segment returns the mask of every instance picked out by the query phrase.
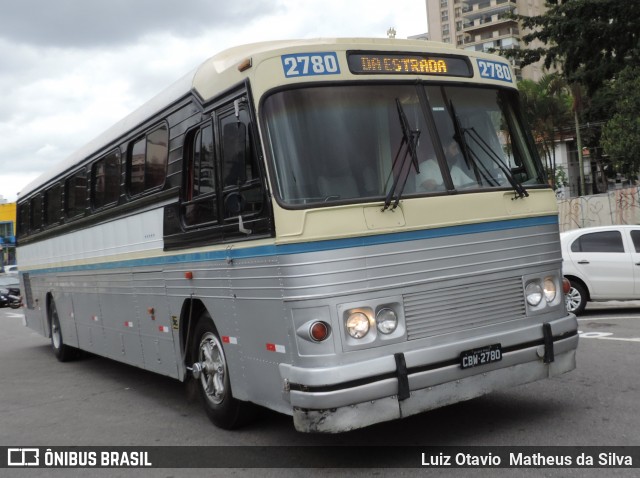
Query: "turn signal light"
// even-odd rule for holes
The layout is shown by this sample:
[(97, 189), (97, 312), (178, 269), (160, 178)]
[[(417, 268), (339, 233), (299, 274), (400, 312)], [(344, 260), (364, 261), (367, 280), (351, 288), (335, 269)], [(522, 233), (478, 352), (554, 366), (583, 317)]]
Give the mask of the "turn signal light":
[(571, 289), (571, 285), (569, 280), (568, 279), (563, 277), (563, 290), (564, 294), (568, 294), (569, 293)]

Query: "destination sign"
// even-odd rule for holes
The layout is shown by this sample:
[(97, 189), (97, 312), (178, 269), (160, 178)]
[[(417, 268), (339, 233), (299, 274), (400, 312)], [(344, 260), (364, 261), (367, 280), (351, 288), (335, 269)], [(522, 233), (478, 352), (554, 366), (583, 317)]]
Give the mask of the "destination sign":
[(357, 74), (411, 74), (445, 76), (472, 77), (473, 73), (470, 65), (467, 59), (461, 57), (441, 56), (425, 54), (397, 54), (393, 53), (387, 54), (353, 52), (348, 54), (348, 64), (351, 72)]

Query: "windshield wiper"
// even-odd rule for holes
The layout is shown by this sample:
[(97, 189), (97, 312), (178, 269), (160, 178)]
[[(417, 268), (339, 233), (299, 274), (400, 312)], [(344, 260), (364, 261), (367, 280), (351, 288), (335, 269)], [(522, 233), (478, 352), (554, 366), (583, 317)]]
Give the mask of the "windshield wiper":
[(503, 173), (513, 188), (516, 194), (516, 198), (528, 197), (529, 194), (521, 183), (516, 180), (508, 167), (493, 149), (481, 136), (474, 128), (463, 128), (456, 114), (452, 100), (450, 98), (449, 103), (449, 111), (454, 125), (455, 133), (455, 139), (459, 143), (463, 155), (468, 164), (470, 160), (479, 183), (482, 187), (482, 178), (490, 185), (499, 186), (499, 184), (478, 156), (469, 146), (466, 140), (467, 135), (498, 167)]
[[(409, 168), (406, 168), (408, 158), (410, 158), (411, 162), (417, 173), (419, 173), (419, 168), (416, 148), (420, 132), (419, 130), (411, 130), (409, 123), (400, 100), (396, 97), (396, 103), (403, 137), (395, 157), (392, 164), (390, 175), (387, 179), (387, 185), (391, 176), (396, 170), (396, 166), (399, 161), (400, 167), (399, 172), (394, 178), (393, 184), (386, 197), (382, 211), (389, 209), (395, 209), (398, 205), (409, 175)], [(392, 207), (390, 206), (395, 195), (395, 201)]]
[(472, 167), (478, 183), (481, 187), (483, 184), (483, 178), (490, 186), (493, 181), (495, 187), (499, 184), (485, 171), (481, 171), (479, 167), (479, 162), (477, 156), (471, 154), (471, 153), (465, 139), (463, 129), (456, 114), (452, 100), (449, 100), (448, 107), (449, 113), (453, 123), (454, 129), (454, 138), (457, 143), (465, 160), (467, 167)]
[[(522, 184), (516, 180), (509, 168), (500, 157), (493, 149), (474, 128), (463, 129), (463, 134), (467, 134), (471, 140), (473, 140), (480, 148), (498, 167), (502, 171), (514, 190), (517, 198), (529, 197), (529, 194)], [(476, 160), (478, 160), (477, 155), (471, 153), (475, 155)]]

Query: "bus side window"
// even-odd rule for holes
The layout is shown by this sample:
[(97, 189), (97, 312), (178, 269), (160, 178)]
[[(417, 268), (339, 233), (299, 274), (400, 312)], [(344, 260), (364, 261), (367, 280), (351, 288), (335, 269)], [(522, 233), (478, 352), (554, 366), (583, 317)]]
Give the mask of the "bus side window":
[(260, 175), (249, 127), (249, 114), (245, 109), (239, 109), (238, 116), (230, 114), (221, 118), (220, 123), (222, 135), (221, 142), (221, 154), (222, 176), (224, 195), (224, 218), (234, 218), (240, 216), (250, 216), (261, 211), (263, 207), (263, 193), (260, 179)]
[(163, 124), (132, 143), (129, 148), (128, 167), (128, 177), (129, 195), (135, 196), (155, 188), (159, 188), (165, 183), (168, 154), (169, 132), (167, 126)]
[(216, 186), (214, 137), (212, 123), (208, 124), (200, 128), (191, 137), (188, 148), (186, 183), (184, 190), (183, 213), (185, 226), (193, 226), (202, 224), (215, 223), (218, 217)]
[(59, 223), (61, 218), (62, 194), (62, 188), (60, 184), (55, 184), (48, 189), (45, 193), (44, 210), (44, 226), (51, 226)]
[(30, 202), (25, 202), (18, 205), (18, 225), (18, 232), (17, 230), (19, 236), (27, 236), (30, 231)]
[(33, 232), (40, 230), (42, 228), (43, 203), (42, 197), (39, 193), (31, 199), (30, 204), (30, 219), (29, 230)]

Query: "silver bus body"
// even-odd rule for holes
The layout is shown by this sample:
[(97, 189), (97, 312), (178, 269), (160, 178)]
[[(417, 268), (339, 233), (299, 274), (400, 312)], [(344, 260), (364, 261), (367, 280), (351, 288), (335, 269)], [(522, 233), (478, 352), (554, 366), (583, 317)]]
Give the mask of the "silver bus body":
[[(198, 315), (209, 314), (223, 353), (224, 375), (235, 400), (257, 404), (292, 416), (296, 429), (305, 432), (339, 432), (404, 417), (499, 390), (572, 371), (578, 340), (576, 319), (564, 309), (558, 224), (554, 193), (546, 187), (529, 187), (527, 197), (517, 197), (509, 186), (456, 194), (412, 195), (387, 208), (381, 199), (311, 205), (287, 203), (274, 155), (264, 101), (286, 87), (343, 82), (424, 81), (514, 88), (502, 78), (479, 80), (475, 64), (472, 78), (362, 76), (350, 73), (344, 57), (349, 51), (422, 52), (466, 56), (432, 43), (383, 40), (335, 40), (265, 44), (231, 50), (216, 57), (22, 192), (20, 207), (58, 181), (60, 185), (84, 163), (90, 172), (92, 163), (117, 148), (124, 172), (128, 144), (161, 120), (168, 122), (170, 151), (183, 152), (184, 135), (202, 123), (223, 102), (229, 115), (238, 117), (238, 98), (249, 98), (248, 114), (261, 119), (254, 125), (266, 194), (263, 206), (266, 228), (240, 212), (223, 225), (231, 235), (209, 240), (200, 234), (204, 227), (189, 227), (181, 217), (183, 177), (158, 188), (157, 200), (131, 198), (123, 193), (114, 204), (117, 214), (91, 207), (79, 218), (30, 230), (25, 222), (18, 242), (27, 326), (46, 336), (64, 337), (64, 344), (181, 380), (207, 364), (192, 358)], [(333, 77), (308, 76), (286, 77), (287, 59), (301, 52), (329, 52), (337, 58), (340, 74)], [(362, 338), (353, 338), (345, 324), (353, 312), (369, 317), (372, 329)], [(528, 286), (549, 281), (558, 293), (532, 306), (527, 297)], [(398, 324), (389, 334), (376, 328), (376, 313), (392, 310)], [(309, 328), (318, 321), (327, 325), (328, 335), (316, 341)], [(180, 170), (182, 155), (177, 152), (170, 168), (167, 177)], [(122, 172), (122, 188), (129, 183)]]

